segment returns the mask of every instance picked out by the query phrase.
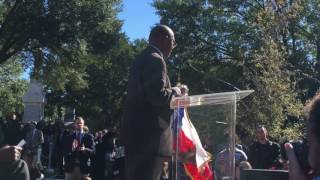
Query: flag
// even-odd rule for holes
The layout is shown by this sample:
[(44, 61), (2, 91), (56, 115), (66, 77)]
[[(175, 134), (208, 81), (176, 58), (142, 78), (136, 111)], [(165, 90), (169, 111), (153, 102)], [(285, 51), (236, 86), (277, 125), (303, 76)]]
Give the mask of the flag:
[(209, 165), (209, 161), (211, 160), (210, 154), (207, 152), (205, 150), (202, 146), (200, 139), (196, 130), (189, 118), (187, 112), (185, 108), (180, 108), (174, 113), (173, 127), (174, 137), (175, 137), (173, 146), (174, 150), (178, 150), (179, 156), (185, 154), (192, 152), (195, 153), (195, 158), (191, 161), (183, 162), (184, 169), (187, 175), (193, 180), (213, 180), (213, 173)]

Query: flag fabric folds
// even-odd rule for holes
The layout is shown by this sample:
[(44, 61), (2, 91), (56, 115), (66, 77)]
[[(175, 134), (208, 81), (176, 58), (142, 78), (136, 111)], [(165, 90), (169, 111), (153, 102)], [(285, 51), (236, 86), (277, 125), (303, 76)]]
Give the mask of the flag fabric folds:
[(175, 112), (172, 126), (174, 134), (174, 141), (173, 147), (175, 151), (178, 151), (179, 156), (182, 163), (185, 171), (188, 176), (193, 180), (213, 180), (213, 173), (209, 165), (209, 161), (211, 160), (211, 156), (203, 147), (201, 143), (200, 139), (196, 130), (189, 118), (187, 112), (186, 108), (181, 108), (176, 111)]

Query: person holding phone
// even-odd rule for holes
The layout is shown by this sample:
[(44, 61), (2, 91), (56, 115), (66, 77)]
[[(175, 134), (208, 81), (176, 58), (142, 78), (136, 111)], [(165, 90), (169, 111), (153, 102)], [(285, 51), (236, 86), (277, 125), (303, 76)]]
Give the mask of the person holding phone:
[(26, 162), (20, 159), (21, 155), (22, 147), (17, 146), (13, 146), (5, 145), (4, 146), (0, 148), (0, 179), (21, 180), (28, 180), (30, 179), (29, 170), (27, 165)]
[(297, 156), (291, 143), (285, 143), (285, 147), (289, 162), (289, 180), (320, 180), (320, 155), (319, 157), (320, 151), (320, 130), (319, 132), (320, 126), (320, 93), (317, 93), (307, 105), (306, 104), (305, 110), (307, 117), (308, 121), (307, 128), (307, 137), (309, 149), (308, 150), (308, 161), (310, 166), (312, 170), (306, 174), (304, 172), (299, 163)]

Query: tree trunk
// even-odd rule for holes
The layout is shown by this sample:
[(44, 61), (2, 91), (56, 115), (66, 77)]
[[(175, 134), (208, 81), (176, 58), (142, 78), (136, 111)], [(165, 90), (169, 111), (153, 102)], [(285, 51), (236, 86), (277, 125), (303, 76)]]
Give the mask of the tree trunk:
[(41, 80), (42, 78), (42, 73), (43, 75), (42, 71), (43, 61), (44, 56), (43, 58), (43, 53), (41, 49), (42, 48), (37, 48), (32, 52), (34, 59), (34, 67), (31, 77), (32, 79)]

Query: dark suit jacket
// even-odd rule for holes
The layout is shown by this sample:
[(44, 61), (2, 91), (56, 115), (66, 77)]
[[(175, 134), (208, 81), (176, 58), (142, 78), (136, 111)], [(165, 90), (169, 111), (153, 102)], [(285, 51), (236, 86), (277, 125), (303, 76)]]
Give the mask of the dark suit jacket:
[[(115, 167), (114, 169), (115, 159), (116, 161), (115, 157), (110, 156), (113, 152), (115, 149), (113, 145), (105, 142), (101, 142), (101, 143), (96, 144), (95, 151), (94, 159), (92, 169), (93, 175), (93, 179), (96, 180), (106, 180), (113, 179), (114, 177), (114, 173)], [(106, 172), (107, 169), (107, 174)]]
[(85, 133), (82, 138), (80, 146), (85, 145), (83, 146), (87, 149), (84, 151), (74, 151), (73, 153), (72, 148), (73, 140), (76, 139), (76, 133), (71, 133), (71, 134), (67, 136), (64, 140), (63, 147), (63, 152), (65, 163), (65, 171), (68, 172), (72, 172), (74, 167), (76, 164), (77, 157), (79, 161), (79, 165), (81, 173), (86, 174), (90, 172), (90, 166), (88, 165), (88, 161), (92, 154), (94, 150), (94, 142), (93, 137), (91, 134)]
[(158, 156), (171, 156), (172, 152), (172, 143), (170, 125), (170, 116), (171, 112), (169, 104), (174, 93), (171, 89), (170, 81), (167, 74), (167, 66), (160, 52), (154, 48), (149, 46), (132, 64), (130, 71), (124, 117), (122, 124), (122, 137), (127, 153), (140, 153)]

